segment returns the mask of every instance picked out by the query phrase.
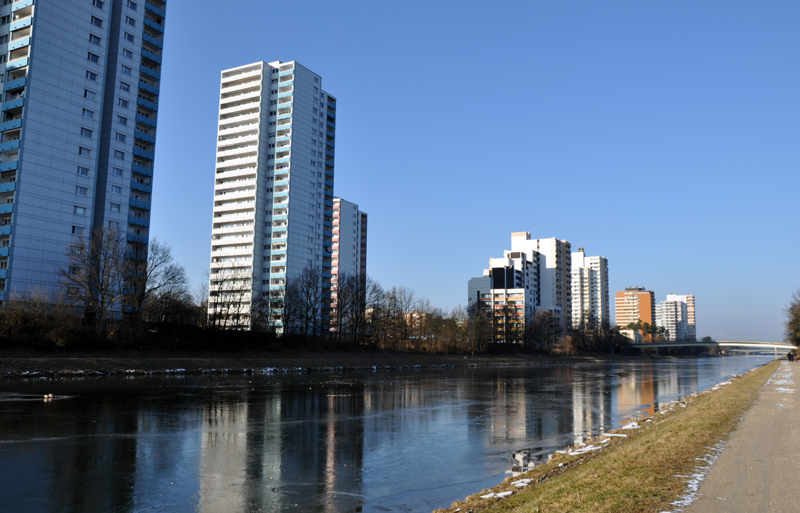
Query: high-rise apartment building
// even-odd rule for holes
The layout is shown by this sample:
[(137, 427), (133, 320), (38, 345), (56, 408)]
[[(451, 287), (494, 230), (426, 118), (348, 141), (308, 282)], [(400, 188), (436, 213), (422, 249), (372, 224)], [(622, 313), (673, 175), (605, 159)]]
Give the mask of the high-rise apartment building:
[(695, 309), (695, 295), (683, 295), (667, 294), (667, 301), (679, 301), (685, 303), (687, 311), (686, 316), (687, 326), (686, 339), (692, 341), (697, 340)]
[[(278, 300), (285, 292), (287, 281), (298, 276), (306, 269), (314, 270), (320, 278), (323, 303), (329, 304), (331, 283), (336, 99), (322, 89), (322, 78), (297, 62), (255, 63), (226, 70), (221, 73), (221, 83), (211, 255), (209, 314), (223, 325), (249, 327), (255, 297), (263, 312), (264, 301), (278, 299), (272, 306), (269, 321), (279, 332), (282, 328), (282, 309)], [(327, 306), (319, 315), (327, 316)]]
[(530, 239), (530, 232), (516, 232), (511, 234), (511, 252), (525, 252), (529, 261), (538, 261), (540, 273), (539, 278), (539, 303), (537, 309), (550, 311), (554, 317), (558, 318), (562, 327), (567, 328), (572, 319), (571, 250), (571, 245), (568, 241), (555, 238), (539, 239)]
[(367, 214), (359, 210), (357, 204), (335, 197), (333, 201), (333, 230), (332, 263), (331, 267), (332, 283), (335, 284), (339, 275), (358, 276), (364, 283), (366, 279), (367, 247)]
[(572, 321), (573, 328), (583, 325), (600, 326), (610, 326), (609, 290), (608, 285), (608, 261), (605, 257), (599, 256), (587, 257), (582, 247), (576, 252), (571, 253)]
[(331, 309), (332, 329), (336, 329), (336, 310), (337, 306), (339, 281), (340, 277), (346, 277), (357, 278), (362, 287), (366, 284), (367, 246), (367, 214), (359, 210), (357, 205), (348, 201), (335, 197), (333, 201), (333, 237), (331, 275)]
[(667, 338), (671, 341), (678, 341), (687, 340), (688, 332), (688, 325), (687, 321), (688, 315), (687, 303), (682, 301), (669, 299), (659, 303), (656, 307), (656, 326), (667, 329)]
[(3, 82), (0, 151), (0, 299), (15, 291), (21, 293), (36, 289), (53, 293), (60, 287), (60, 269), (67, 267), (67, 248), (77, 235), (90, 235), (94, 227), (110, 227), (125, 233), (132, 249), (145, 249), (148, 242), (166, 4), (165, 0), (5, 0), (0, 8), (0, 74)]
[(626, 326), (631, 323), (635, 323), (640, 320), (651, 325), (655, 324), (655, 304), (654, 293), (641, 287), (626, 287), (625, 291), (617, 291), (615, 301), (616, 321), (616, 325), (621, 326)]
[(484, 270), (483, 277), (474, 278), (469, 281), (469, 290), (468, 307), (478, 304), (480, 309), (491, 318), (495, 342), (521, 342), (526, 324), (532, 320), (537, 310), (538, 290), (538, 256), (531, 260), (525, 252), (516, 251), (504, 251), (504, 258), (491, 258), (489, 268)]

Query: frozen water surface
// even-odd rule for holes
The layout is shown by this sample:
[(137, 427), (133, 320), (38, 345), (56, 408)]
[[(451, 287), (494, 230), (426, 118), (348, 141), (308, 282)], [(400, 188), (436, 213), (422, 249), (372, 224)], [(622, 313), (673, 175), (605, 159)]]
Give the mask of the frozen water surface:
[[(523, 451), (534, 465), (547, 460), (547, 455), (590, 434), (597, 435), (642, 415), (656, 413), (660, 405), (710, 387), (770, 360), (753, 356), (675, 360), (651, 360), (510, 368), (475, 368), (222, 377), (216, 376), (127, 377), (92, 379), (0, 381), (0, 503), (4, 512), (74, 511), (241, 512), (298, 511), (430, 511), (500, 482), (517, 462), (513, 456)], [(53, 400), (41, 399), (52, 392)]]

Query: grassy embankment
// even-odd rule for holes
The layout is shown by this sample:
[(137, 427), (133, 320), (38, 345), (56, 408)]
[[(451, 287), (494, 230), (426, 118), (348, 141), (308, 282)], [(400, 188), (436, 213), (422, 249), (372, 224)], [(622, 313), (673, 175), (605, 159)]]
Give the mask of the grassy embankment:
[[(640, 422), (641, 429), (615, 431), (627, 434), (627, 438), (611, 437), (606, 448), (581, 455), (558, 455), (549, 462), (517, 477), (507, 479), (490, 492), (514, 491), (513, 495), (500, 499), (480, 499), (481, 492), (438, 512), (472, 511), (478, 513), (515, 512), (537, 513), (553, 511), (625, 513), (630, 512), (658, 512), (675, 509), (671, 503), (685, 494), (688, 478), (679, 476), (691, 475), (701, 463), (696, 458), (704, 458), (719, 441), (727, 439), (746, 410), (753, 404), (766, 381), (774, 374), (778, 363), (774, 362), (746, 374), (726, 386), (691, 397), (666, 414), (657, 414), (648, 422)], [(533, 480), (531, 485), (521, 489), (511, 484), (524, 478)]]

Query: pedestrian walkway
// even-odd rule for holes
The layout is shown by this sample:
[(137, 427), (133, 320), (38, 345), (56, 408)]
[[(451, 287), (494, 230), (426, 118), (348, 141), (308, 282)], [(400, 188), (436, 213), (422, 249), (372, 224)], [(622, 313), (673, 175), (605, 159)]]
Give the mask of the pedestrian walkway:
[(784, 361), (762, 391), (756, 404), (749, 409), (720, 456), (699, 489), (700, 497), (695, 503), (686, 509), (684, 513), (762, 513), (766, 512), (785, 513), (800, 513), (800, 489), (797, 485), (800, 474), (800, 399), (795, 384), (795, 373), (800, 380), (800, 362)]

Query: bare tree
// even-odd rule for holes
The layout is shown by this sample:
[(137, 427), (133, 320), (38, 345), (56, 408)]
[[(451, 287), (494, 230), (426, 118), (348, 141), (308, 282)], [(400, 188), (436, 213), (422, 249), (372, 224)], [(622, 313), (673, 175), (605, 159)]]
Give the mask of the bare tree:
[(125, 300), (129, 315), (135, 320), (140, 320), (146, 307), (149, 321), (168, 322), (171, 311), (184, 306), (189, 300), (188, 278), (184, 267), (174, 262), (170, 247), (154, 238), (147, 248), (135, 251), (128, 255), (126, 275)]
[(68, 298), (94, 320), (96, 333), (104, 337), (108, 334), (110, 324), (121, 311), (124, 292), (124, 284), (126, 272), (126, 259), (127, 241), (121, 232), (112, 228), (96, 227), (89, 238), (83, 235), (75, 238), (68, 248), (68, 267), (59, 270)]
[(786, 309), (787, 319), (785, 327), (785, 338), (787, 342), (794, 344), (800, 344), (800, 289), (792, 295), (792, 299)]

